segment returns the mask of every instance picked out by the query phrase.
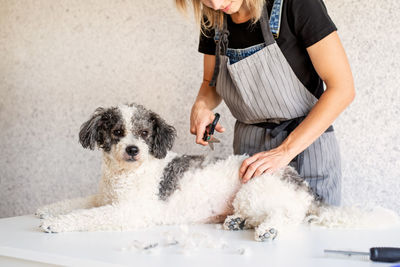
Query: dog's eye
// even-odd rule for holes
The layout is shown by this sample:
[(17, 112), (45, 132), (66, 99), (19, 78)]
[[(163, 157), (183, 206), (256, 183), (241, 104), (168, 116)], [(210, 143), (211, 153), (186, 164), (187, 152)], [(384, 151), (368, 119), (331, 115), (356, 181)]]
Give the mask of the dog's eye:
[(113, 135), (120, 137), (123, 135), (123, 131), (119, 129), (117, 129), (113, 131)]
[(142, 138), (143, 137), (147, 137), (148, 135), (148, 131), (146, 130), (142, 130), (141, 133)]

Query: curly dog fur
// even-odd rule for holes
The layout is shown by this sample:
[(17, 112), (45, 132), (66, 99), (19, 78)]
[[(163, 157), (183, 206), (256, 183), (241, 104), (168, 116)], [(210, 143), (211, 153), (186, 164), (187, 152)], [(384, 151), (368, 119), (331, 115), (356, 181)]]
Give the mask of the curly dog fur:
[[(163, 224), (210, 223), (223, 223), (224, 229), (233, 230), (255, 228), (255, 240), (262, 241), (275, 239), (278, 232), (288, 227), (310, 220), (326, 226), (353, 225), (355, 219), (348, 216), (352, 211), (328, 207), (316, 200), (306, 183), (292, 167), (286, 167), (272, 174), (264, 174), (254, 178), (245, 184), (241, 183), (238, 176), (239, 167), (246, 156), (232, 156), (222, 160), (209, 159), (203, 156), (179, 155), (171, 151), (176, 135), (176, 129), (168, 124), (158, 115), (138, 104), (131, 104), (108, 108), (98, 108), (87, 122), (82, 125), (79, 136), (82, 146), (89, 149), (100, 148), (103, 152), (102, 176), (97, 194), (88, 197), (62, 201), (38, 209), (36, 214), (43, 219), (41, 229), (46, 232), (115, 230), (131, 230)], [(386, 212), (388, 220), (397, 217), (394, 213)]]

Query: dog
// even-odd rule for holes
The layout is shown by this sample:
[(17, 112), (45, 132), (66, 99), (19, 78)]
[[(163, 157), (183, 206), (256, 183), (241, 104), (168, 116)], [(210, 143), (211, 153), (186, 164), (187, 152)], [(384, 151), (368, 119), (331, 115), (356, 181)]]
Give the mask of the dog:
[[(53, 233), (69, 231), (95, 231), (134, 230), (156, 225), (169, 224), (212, 223), (223, 223), (223, 228), (229, 230), (254, 229), (254, 238), (258, 241), (274, 240), (278, 233), (291, 226), (307, 222), (328, 226), (343, 225), (360, 225), (359, 213), (339, 208), (328, 207), (316, 198), (306, 183), (292, 167), (288, 166), (279, 170), (272, 174), (263, 174), (252, 179), (247, 184), (242, 184), (239, 178), (239, 168), (248, 155), (232, 155), (225, 159), (214, 159), (199, 155), (180, 155), (171, 151), (176, 135), (176, 130), (157, 114), (140, 105), (134, 103), (107, 108), (97, 108), (90, 118), (80, 127), (79, 140), (83, 147), (93, 150), (97, 147), (103, 151), (102, 174), (98, 193), (88, 197), (62, 201), (38, 209), (36, 215), (44, 219), (40, 227), (44, 232)], [(385, 210), (383, 217), (385, 222), (398, 220), (397, 214)], [(371, 221), (367, 217), (363, 221)]]

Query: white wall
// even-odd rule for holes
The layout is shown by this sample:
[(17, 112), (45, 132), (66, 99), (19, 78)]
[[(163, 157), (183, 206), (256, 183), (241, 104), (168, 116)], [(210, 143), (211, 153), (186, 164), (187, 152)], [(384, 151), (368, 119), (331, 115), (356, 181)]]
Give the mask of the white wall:
[[(31, 213), (39, 206), (62, 199), (86, 195), (96, 191), (100, 173), (101, 152), (82, 149), (78, 141), (79, 127), (98, 106), (109, 106), (124, 102), (138, 102), (159, 113), (178, 129), (178, 138), (173, 150), (184, 153), (209, 153), (209, 149), (195, 145), (193, 136), (189, 134), (189, 112), (202, 78), (202, 56), (197, 52), (198, 32), (192, 18), (185, 19), (176, 11), (172, 0), (164, 1), (148, 0), (144, 1), (132, 0), (107, 1), (103, 0), (51, 0), (21, 1), (0, 0), (0, 181), (0, 218)], [(344, 177), (343, 191), (344, 203), (376, 203), (400, 211), (400, 203), (397, 196), (400, 190), (399, 91), (400, 4), (398, 0), (373, 1), (369, 0), (325, 0), (329, 12), (337, 26), (352, 66), (357, 90), (356, 99), (334, 124), (341, 147)], [(219, 138), (224, 142), (218, 146), (216, 154), (228, 155), (231, 151), (233, 119), (223, 104), (218, 109), (227, 132)]]

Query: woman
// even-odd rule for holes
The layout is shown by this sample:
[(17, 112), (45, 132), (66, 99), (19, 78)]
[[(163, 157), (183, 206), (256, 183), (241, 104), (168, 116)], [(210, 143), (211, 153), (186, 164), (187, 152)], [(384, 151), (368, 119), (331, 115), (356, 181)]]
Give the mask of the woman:
[[(263, 173), (270, 173), (289, 164), (293, 166), (308, 183), (317, 197), (327, 204), (339, 205), (341, 196), (341, 172), (339, 148), (331, 124), (354, 99), (355, 93), (351, 71), (349, 64), (335, 27), (328, 14), (322, 0), (191, 0), (196, 16), (202, 27), (199, 49), (204, 55), (204, 72), (203, 81), (191, 113), (191, 133), (196, 135), (196, 144), (208, 145), (202, 138), (207, 126), (214, 118), (213, 110), (223, 99), (236, 119), (234, 138), (234, 154), (247, 154), (251, 156), (244, 161), (238, 173), (244, 183)], [(176, 0), (177, 7), (186, 10), (187, 0)], [(215, 129), (221, 133), (225, 130), (220, 124)], [(323, 82), (327, 85), (324, 91)]]

